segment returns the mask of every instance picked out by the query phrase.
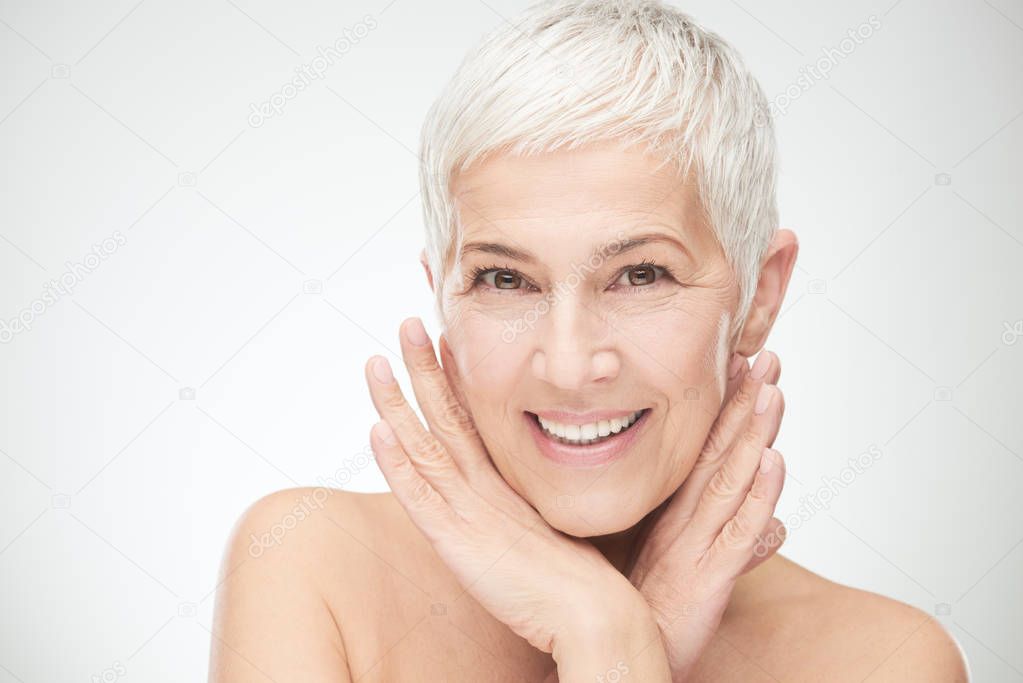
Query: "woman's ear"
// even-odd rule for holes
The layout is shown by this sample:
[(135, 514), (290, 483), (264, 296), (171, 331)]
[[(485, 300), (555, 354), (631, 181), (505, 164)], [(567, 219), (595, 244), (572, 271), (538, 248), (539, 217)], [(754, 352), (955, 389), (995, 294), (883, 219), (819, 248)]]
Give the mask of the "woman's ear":
[(763, 346), (780, 310), (798, 254), (798, 240), (792, 230), (782, 229), (776, 232), (764, 257), (757, 288), (751, 303), (746, 322), (735, 350), (743, 356), (750, 357), (757, 353)]
[(430, 287), (432, 292), (434, 284), (431, 271), (429, 267), (428, 262), (426, 255), (425, 248), (421, 252), (420, 257), (420, 261), (423, 267)]

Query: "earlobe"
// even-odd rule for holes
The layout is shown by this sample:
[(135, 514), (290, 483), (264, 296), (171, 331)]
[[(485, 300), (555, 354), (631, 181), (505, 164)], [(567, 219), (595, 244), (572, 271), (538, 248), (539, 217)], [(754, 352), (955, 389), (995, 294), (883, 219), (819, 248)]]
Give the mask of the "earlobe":
[(777, 231), (764, 258), (756, 291), (747, 314), (747, 321), (735, 350), (746, 357), (751, 357), (762, 348), (781, 308), (796, 261), (798, 253), (798, 241), (794, 232), (785, 228)]

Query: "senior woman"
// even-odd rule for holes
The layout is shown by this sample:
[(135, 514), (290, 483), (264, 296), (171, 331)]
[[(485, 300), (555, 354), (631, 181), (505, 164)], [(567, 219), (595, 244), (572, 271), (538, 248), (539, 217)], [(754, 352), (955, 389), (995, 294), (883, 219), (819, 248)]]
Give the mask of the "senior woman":
[[(443, 331), (435, 349), (418, 317), (405, 320), (398, 335), (422, 421), (383, 357), (369, 358), (364, 374), (379, 417), (370, 442), (391, 494), (292, 489), (256, 502), (238, 522), (226, 559), (217, 604), (210, 672), (211, 681), (833, 681), (965, 681), (965, 664), (955, 641), (929, 615), (897, 601), (830, 582), (777, 554), (785, 529), (773, 515), (785, 475), (784, 459), (772, 447), (783, 414), (779, 358), (763, 348), (781, 305), (798, 252), (794, 233), (777, 228), (774, 135), (763, 92), (732, 47), (686, 15), (656, 1), (566, 0), (537, 4), (486, 39), (464, 62), (429, 114), (423, 131), (421, 178), (427, 233), (422, 261)], [(323, 503), (256, 562), (247, 554), (251, 542), (305, 499)]]

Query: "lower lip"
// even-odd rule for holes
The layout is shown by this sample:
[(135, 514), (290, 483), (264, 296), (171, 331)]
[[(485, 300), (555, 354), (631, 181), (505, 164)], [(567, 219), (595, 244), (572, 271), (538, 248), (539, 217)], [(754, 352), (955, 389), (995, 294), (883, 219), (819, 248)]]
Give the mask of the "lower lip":
[(587, 468), (605, 465), (623, 457), (644, 428), (651, 409), (644, 409), (643, 413), (626, 431), (599, 443), (584, 445), (571, 445), (562, 443), (547, 435), (535, 418), (530, 414), (523, 411), (523, 416), (530, 428), (538, 448), (545, 457), (559, 465), (578, 468)]

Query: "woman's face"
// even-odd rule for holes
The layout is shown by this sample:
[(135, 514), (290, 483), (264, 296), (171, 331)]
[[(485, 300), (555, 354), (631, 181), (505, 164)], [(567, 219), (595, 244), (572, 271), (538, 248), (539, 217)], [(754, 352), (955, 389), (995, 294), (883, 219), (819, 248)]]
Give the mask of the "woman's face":
[[(730, 352), (728, 341), (738, 300), (738, 285), (699, 206), (695, 184), (683, 183), (670, 165), (655, 171), (658, 161), (639, 150), (621, 151), (603, 144), (531, 157), (496, 155), (456, 178), (453, 186), (463, 227), (461, 264), (449, 272), (446, 284), (445, 337), (455, 363), (453, 381), (471, 413), (497, 469), (515, 491), (538, 509), (552, 526), (575, 536), (605, 535), (632, 527), (678, 488), (692, 468), (721, 406)], [(545, 434), (536, 415), (558, 422), (569, 440), (598, 436), (614, 428), (611, 416), (625, 417), (644, 410), (637, 422), (590, 445), (576, 445)]]

